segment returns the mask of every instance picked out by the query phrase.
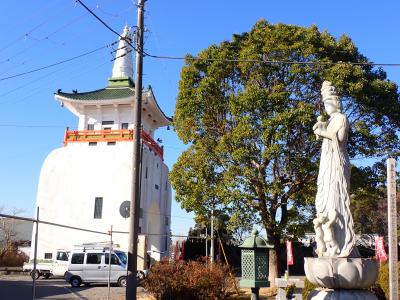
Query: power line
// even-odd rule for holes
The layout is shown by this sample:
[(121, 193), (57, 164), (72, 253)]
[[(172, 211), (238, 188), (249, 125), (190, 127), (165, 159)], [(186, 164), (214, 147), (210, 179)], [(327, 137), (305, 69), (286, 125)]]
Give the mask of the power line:
[[(87, 14), (82, 14), (68, 23), (63, 25), (54, 31), (48, 34), (42, 38), (36, 38), (31, 35), (32, 34), (26, 33), (24, 36), (35, 42), (48, 41), (52, 43), (57, 45), (64, 46), (67, 44), (67, 41), (57, 41), (50, 39), (50, 35), (51, 36), (67, 27), (76, 22), (84, 16)], [(18, 63), (13, 61), (13, 58), (20, 55), (21, 54), (26, 52), (32, 48), (38, 45), (33, 45), (33, 46), (23, 49), (23, 50), (16, 53), (12, 56), (6, 59), (0, 60), (0, 64), (6, 63), (10, 63), (22, 65), (26, 65), (26, 61), (21, 62), (23, 63)], [(131, 4), (128, 8), (117, 12), (116, 15), (111, 18), (115, 18), (122, 13), (129, 11), (131, 9), (132, 5)], [(75, 38), (72, 40), (76, 40), (76, 37), (83, 35), (84, 33), (82, 30), (79, 30), (79, 34), (75, 35)], [(6, 71), (0, 73), (0, 75), (7, 73), (10, 70), (14, 68), (9, 68), (11, 69), (5, 70)], [(86, 36), (91, 34), (88, 33), (85, 34)], [(99, 8), (98, 4), (96, 8)]]
[[(42, 82), (41, 83), (37, 88), (33, 89), (35, 92), (16, 100), (12, 99), (8, 99), (4, 101), (0, 102), (0, 106), (1, 105), (8, 103), (17, 104), (15, 103), (20, 103), (26, 100), (31, 98), (36, 95), (42, 92), (43, 92), (43, 81), (40, 79), (46, 78), (52, 75), (65, 69), (66, 68), (62, 67), (39, 78), (27, 83), (22, 86), (20, 86), (17, 88), (7, 92), (4, 94), (8, 94), (24, 88), (28, 85), (32, 84), (38, 81)], [(87, 73), (95, 69), (96, 69), (100, 68), (108, 63), (108, 61), (107, 61), (103, 63), (102, 63), (94, 68), (90, 65), (90, 68), (87, 68), (83, 73), (82, 70), (82, 65), (79, 66), (79, 73), (73, 72), (69, 73), (73, 75), (67, 77), (63, 76), (63, 79), (67, 78), (68, 79), (74, 78), (82, 75)], [(85, 67), (90, 64), (86, 64)], [(54, 80), (51, 81), (54, 82)], [(0, 97), (2, 96), (1, 94)]]
[(121, 35), (112, 28), (99, 17), (88, 7), (80, 0), (76, 0), (76, 2), (78, 2), (80, 4), (91, 14), (99, 21), (108, 29), (115, 34), (121, 38), (123, 37)]
[(80, 4), (92, 15), (108, 29), (115, 34), (122, 40), (124, 40), (136, 51), (135, 47), (132, 45), (131, 40), (129, 37), (123, 37), (116, 31), (112, 28), (104, 21), (98, 16), (88, 7), (80, 0), (76, 0), (76, 2), (78, 2)]
[(35, 69), (17, 74), (1, 78), (0, 77), (0, 81), (2, 81), (18, 77), (36, 72), (53, 67), (70, 61), (86, 56), (99, 51), (105, 48), (107, 48), (117, 43), (118, 42), (113, 42), (113, 43), (103, 46), (93, 50), (76, 56), (71, 58), (54, 63), (46, 66)]
[[(341, 62), (343, 61), (335, 62), (309, 61), (292, 61), (284, 60), (252, 59), (243, 59), (211, 58), (204, 58), (193, 56), (185, 56), (187, 57), (179, 56), (155, 55), (142, 51), (147, 56), (155, 59), (176, 60), (187, 60), (204, 61), (208, 61), (215, 62), (213, 61), (224, 62), (247, 62), (251, 63), (272, 64), (282, 64), (293, 65), (297, 64), (304, 65), (338, 65), (367, 66), (373, 66), (400, 67), (400, 63), (384, 63), (362, 62)], [(117, 32), (85, 5), (81, 0), (75, 0), (79, 3), (95, 17), (99, 21), (108, 29), (122, 39), (126, 40), (129, 45), (136, 51), (135, 47), (133, 46), (128, 38), (123, 37)]]
[(32, 125), (26, 124), (28, 125), (14, 124), (0, 124), (0, 127), (7, 127), (24, 128), (65, 128), (65, 126), (57, 125)]
[[(52, 18), (58, 17), (56, 16), (60, 15), (58, 14), (65, 13), (64, 6), (66, 6), (69, 4), (66, 4), (61, 7), (61, 9), (58, 5), (57, 13), (52, 15), (50, 18), (48, 18), (32, 28), (33, 29), (28, 30), (26, 33), (21, 36), (20, 36), (11, 42), (4, 46), (0, 49), (0, 52), (7, 49), (12, 46), (31, 33), (35, 31), (39, 28), (41, 27), (48, 22)], [(43, 8), (40, 8), (36, 11), (42, 13), (43, 13)], [(22, 23), (27, 21), (27, 19), (24, 19)], [(33, 18), (28, 18), (28, 20), (32, 19)], [(44, 6), (47, 8), (48, 5)], [(52, 3), (53, 5), (55, 4), (53, 3)]]
[(146, 56), (157, 59), (174, 60), (186, 60), (220, 62), (247, 62), (251, 63), (272, 64), (285, 64), (292, 65), (296, 64), (307, 65), (340, 65), (340, 64), (344, 65), (365, 66), (381, 66), (400, 67), (400, 63), (384, 63), (362, 62), (341, 62), (343, 61), (335, 62), (309, 61), (298, 61), (276, 60), (270, 60), (264, 59), (260, 60), (254, 59), (240, 59), (208, 58), (204, 58), (192, 56), (181, 57), (179, 56), (170, 56), (154, 55), (144, 52)]
[[(13, 104), (20, 103), (28, 99), (29, 99), (43, 91), (44, 86), (43, 83), (44, 81), (41, 79), (51, 76), (51, 75), (66, 69), (67, 67), (64, 66), (56, 70), (29, 82), (24, 84), (24, 85), (7, 92), (4, 94), (8, 94), (24, 88), (28, 85), (32, 84), (40, 80), (40, 85), (36, 88), (36, 92), (32, 93), (31, 94), (19, 99), (8, 99), (4, 101), (0, 102), (0, 106), (1, 105), (12, 102)], [(63, 80), (68, 79), (76, 78), (93, 70), (98, 69), (109, 63), (107, 59), (106, 61), (100, 64), (95, 67), (94, 68), (92, 64), (84, 62), (80, 64), (77, 70), (68, 72), (69, 76), (62, 76)], [(52, 82), (52, 86), (54, 89), (54, 79), (50, 82)], [(83, 66), (87, 69), (82, 72)], [(89, 66), (89, 68), (85, 67)], [(2, 96), (0, 93), (0, 97)]]

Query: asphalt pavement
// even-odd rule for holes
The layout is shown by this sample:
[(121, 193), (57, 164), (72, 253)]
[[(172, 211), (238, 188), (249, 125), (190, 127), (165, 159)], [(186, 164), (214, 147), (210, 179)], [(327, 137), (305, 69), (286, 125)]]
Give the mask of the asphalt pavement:
[[(78, 288), (73, 288), (62, 279), (51, 278), (49, 279), (38, 279), (36, 287), (36, 299), (42, 299), (63, 300), (68, 299), (75, 300), (79, 299), (84, 300), (107, 300), (108, 288), (106, 284), (94, 284), (87, 287), (83, 286)], [(15, 275), (0, 275), (0, 300), (28, 300), (33, 299), (32, 296), (33, 289), (32, 280), (29, 276)], [(110, 300), (125, 300), (125, 288), (114, 286), (112, 286), (110, 290)], [(138, 298), (144, 299), (146, 295), (142, 287), (138, 287)]]

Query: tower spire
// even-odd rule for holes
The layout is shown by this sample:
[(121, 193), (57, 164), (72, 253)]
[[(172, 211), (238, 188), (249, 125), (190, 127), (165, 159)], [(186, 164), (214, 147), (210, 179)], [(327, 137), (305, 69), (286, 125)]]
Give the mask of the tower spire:
[[(113, 68), (112, 73), (112, 78), (116, 78), (127, 77), (133, 80), (133, 70), (132, 53), (131, 55), (132, 50), (132, 46), (124, 39), (120, 38), (118, 49), (116, 52), (116, 57)], [(125, 24), (124, 30), (121, 36), (124, 38), (132, 39), (132, 34), (129, 29), (129, 27)]]

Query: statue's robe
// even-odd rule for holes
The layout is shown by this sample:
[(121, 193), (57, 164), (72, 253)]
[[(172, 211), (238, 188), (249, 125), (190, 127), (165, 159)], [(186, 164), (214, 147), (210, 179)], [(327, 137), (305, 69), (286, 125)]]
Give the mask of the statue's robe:
[(327, 122), (326, 131), (332, 134), (333, 139), (324, 138), (322, 143), (321, 156), (318, 178), (318, 189), (316, 197), (316, 209), (317, 213), (328, 213), (334, 211), (338, 212), (336, 221), (333, 225), (334, 237), (338, 245), (340, 252), (334, 256), (341, 257), (351, 257), (358, 256), (358, 252), (355, 246), (355, 237), (353, 229), (353, 221), (350, 209), (350, 199), (349, 195), (350, 181), (350, 163), (346, 147), (349, 127), (349, 123), (347, 118), (343, 113), (335, 112)]

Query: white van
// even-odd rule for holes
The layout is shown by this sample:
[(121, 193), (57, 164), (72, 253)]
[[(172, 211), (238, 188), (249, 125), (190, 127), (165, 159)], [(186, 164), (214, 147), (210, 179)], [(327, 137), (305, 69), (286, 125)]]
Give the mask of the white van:
[(79, 287), (82, 283), (86, 285), (93, 283), (107, 283), (110, 275), (110, 283), (118, 283), (119, 286), (124, 287), (126, 286), (127, 265), (127, 257), (125, 252), (118, 250), (111, 250), (111, 272), (109, 272), (109, 262), (110, 250), (107, 246), (103, 248), (91, 248), (75, 249), (70, 253), (68, 270), (65, 276), (65, 280), (70, 283), (72, 287)]
[(29, 263), (24, 263), (23, 268), (23, 272), (29, 272), (31, 276), (37, 279), (41, 276), (47, 279), (51, 276), (60, 277), (64, 277), (66, 272), (68, 269), (68, 259), (69, 251), (63, 250), (57, 250), (55, 254), (55, 260), (38, 260), (37, 263), (35, 272), (33, 272), (34, 267), (32, 259)]

